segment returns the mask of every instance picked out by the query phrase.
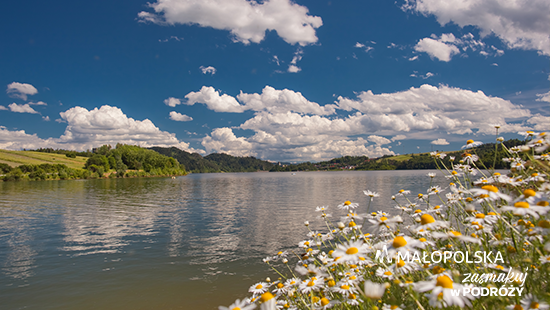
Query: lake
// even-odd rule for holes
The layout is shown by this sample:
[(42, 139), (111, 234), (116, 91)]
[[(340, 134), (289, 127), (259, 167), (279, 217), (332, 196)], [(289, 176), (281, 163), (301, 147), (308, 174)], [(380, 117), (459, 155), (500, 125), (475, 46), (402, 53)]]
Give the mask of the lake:
[[(425, 193), (430, 184), (429, 170), (387, 171), (299, 172), (295, 174), (279, 172), (195, 174), (176, 178), (156, 178), (7, 182), (0, 183), (0, 303), (2, 309), (190, 309), (217, 309), (219, 305), (229, 306), (236, 298), (245, 298), (249, 286), (266, 277), (278, 278), (261, 259), (284, 249), (296, 249), (298, 243), (306, 238), (307, 229), (302, 222), (309, 220), (313, 229), (325, 227), (314, 210), (316, 206), (328, 206), (336, 219), (345, 212), (337, 210), (335, 206), (347, 200), (361, 204), (358, 212), (365, 212), (368, 200), (362, 190), (377, 191), (381, 196), (374, 200), (370, 210), (383, 210), (398, 214), (390, 197), (401, 189), (411, 190), (412, 194)], [(438, 171), (436, 182), (443, 185), (448, 183)]]

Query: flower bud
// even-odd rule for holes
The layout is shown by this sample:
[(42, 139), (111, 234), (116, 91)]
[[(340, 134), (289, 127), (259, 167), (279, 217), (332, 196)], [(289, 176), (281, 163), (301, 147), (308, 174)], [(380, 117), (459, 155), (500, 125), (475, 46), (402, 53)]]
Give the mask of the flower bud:
[(338, 222), (337, 225), (337, 227), (341, 230), (342, 230), (347, 226), (342, 222)]

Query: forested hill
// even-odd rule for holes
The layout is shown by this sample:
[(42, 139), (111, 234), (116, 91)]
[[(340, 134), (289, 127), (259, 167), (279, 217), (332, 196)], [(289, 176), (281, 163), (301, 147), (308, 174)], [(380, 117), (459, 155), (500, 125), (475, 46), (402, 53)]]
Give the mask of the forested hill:
[(157, 147), (151, 147), (150, 149), (167, 156), (172, 157), (185, 166), (187, 171), (196, 173), (213, 172), (245, 172), (266, 171), (270, 171), (278, 165), (273, 163), (251, 157), (235, 157), (230, 155), (213, 153), (204, 157), (197, 153), (190, 153), (174, 147), (169, 148)]
[[(306, 162), (297, 164), (285, 164), (273, 163), (251, 157), (235, 157), (230, 155), (214, 153), (203, 157), (199, 154), (186, 152), (174, 147), (170, 148), (152, 147), (151, 149), (159, 153), (176, 159), (185, 166), (188, 171), (197, 173), (204, 172), (242, 172), (265, 171), (294, 171), (359, 170), (385, 170), (408, 169), (437, 169), (434, 159), (428, 153), (399, 155), (395, 156), (384, 156), (380, 158), (369, 158), (365, 156), (345, 156), (317, 163)], [(489, 143), (477, 147), (473, 150), (445, 152), (449, 155), (444, 160), (446, 165), (450, 166), (450, 157), (455, 156), (458, 162), (464, 152), (471, 152), (478, 155), (487, 168), (493, 165), (494, 160), (496, 169), (508, 168), (507, 164), (501, 159), (508, 156), (499, 144), (495, 162), (495, 143)], [(503, 142), (508, 148), (522, 144), (525, 141), (514, 139)]]

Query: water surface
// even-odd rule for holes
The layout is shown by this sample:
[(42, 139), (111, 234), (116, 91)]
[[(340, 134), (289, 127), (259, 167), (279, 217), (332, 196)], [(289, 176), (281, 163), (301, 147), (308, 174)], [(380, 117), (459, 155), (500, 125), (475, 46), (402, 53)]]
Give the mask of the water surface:
[[(268, 276), (277, 278), (260, 259), (284, 249), (295, 249), (307, 232), (302, 222), (309, 220), (314, 229), (323, 227), (314, 210), (316, 206), (329, 206), (337, 220), (336, 206), (346, 200), (360, 203), (361, 212), (365, 212), (368, 199), (362, 192), (368, 189), (382, 195), (374, 201), (371, 210), (383, 210), (395, 213), (390, 197), (401, 189), (409, 189), (414, 194), (425, 193), (430, 184), (429, 171), (409, 171), (324, 172), (262, 173), (193, 174), (175, 179), (160, 178), (9, 182), (0, 183), (0, 303), (2, 309), (190, 309), (217, 309), (218, 305), (228, 305), (236, 299), (246, 297), (248, 286)], [(435, 179), (445, 184), (444, 178), (439, 174)]]

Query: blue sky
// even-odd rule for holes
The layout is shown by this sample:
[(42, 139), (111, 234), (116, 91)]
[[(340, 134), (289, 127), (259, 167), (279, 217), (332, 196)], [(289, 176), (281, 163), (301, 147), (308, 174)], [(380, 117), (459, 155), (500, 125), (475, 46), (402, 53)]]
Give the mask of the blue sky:
[(22, 0), (5, 3), (0, 17), (0, 82), (6, 89), (0, 97), (0, 148), (13, 149), (48, 147), (83, 150), (106, 144), (126, 143), (147, 146), (174, 146), (204, 155), (215, 152), (280, 161), (318, 161), (346, 155), (366, 155), (372, 157), (393, 154), (459, 149), (467, 139), (492, 143), (495, 138), (494, 124), (500, 125), (499, 135), (508, 138), (519, 138), (518, 132), (528, 130), (542, 131), (550, 128), (550, 4), (547, 0), (509, 1), (457, 0), (361, 1), (217, 0), (95, 1), (91, 2)]

